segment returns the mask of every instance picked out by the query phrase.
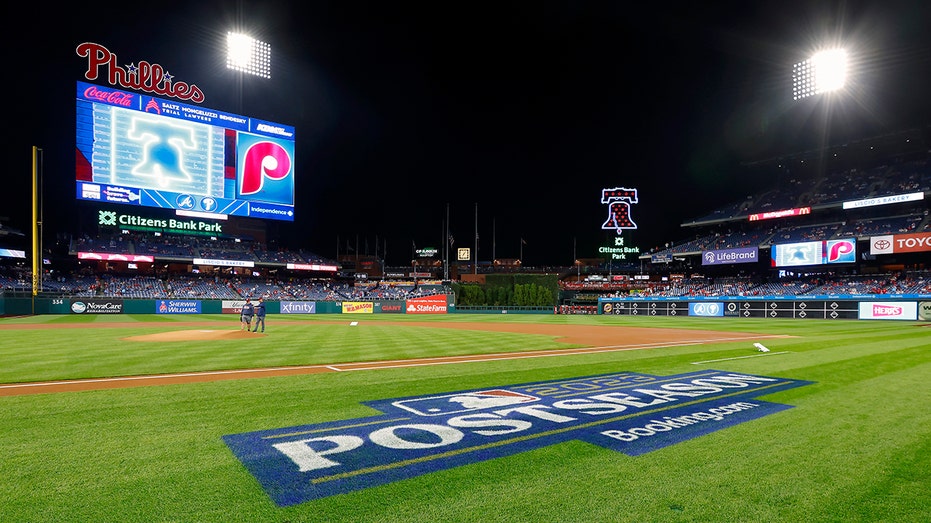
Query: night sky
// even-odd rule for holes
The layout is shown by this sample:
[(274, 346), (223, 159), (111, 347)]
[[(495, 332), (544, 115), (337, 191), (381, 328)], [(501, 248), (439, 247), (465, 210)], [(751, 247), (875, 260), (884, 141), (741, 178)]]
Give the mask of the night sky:
[[(630, 209), (638, 230), (624, 232), (625, 241), (644, 250), (688, 237), (680, 224), (773, 183), (746, 175), (745, 163), (818, 147), (826, 135), (833, 144), (931, 123), (931, 2), (740, 1), (639, 3), (522, 1), (472, 2), (261, 2), (212, 0), (203, 2), (91, 3), (53, 9), (44, 1), (4, 7), (6, 20), (19, 20), (22, 26), (6, 33), (5, 105), (9, 189), (2, 195), (4, 223), (28, 231), (31, 146), (44, 150), (45, 235), (76, 232), (96, 218), (74, 199), (74, 89), (87, 65), (74, 51), (79, 42), (101, 43), (119, 56), (122, 65), (143, 60), (163, 65), (176, 79), (198, 85), (207, 97), (201, 106), (287, 124), (296, 127), (296, 222), (269, 222), (269, 233), (283, 246), (302, 247), (331, 258), (351, 247), (387, 257), (388, 266), (407, 265), (413, 246), (442, 248), (447, 208), (455, 247), (474, 247), (479, 234), (479, 261), (523, 256), (524, 265), (570, 265), (574, 257), (591, 258), (614, 232), (600, 230), (608, 209), (600, 201), (602, 188), (637, 188), (640, 201)], [(829, 125), (824, 126), (825, 98), (791, 101), (791, 65), (833, 42), (846, 46), (851, 56), (851, 87), (832, 99)], [(225, 67), (225, 34), (241, 28), (272, 47), (272, 79), (240, 76)]]

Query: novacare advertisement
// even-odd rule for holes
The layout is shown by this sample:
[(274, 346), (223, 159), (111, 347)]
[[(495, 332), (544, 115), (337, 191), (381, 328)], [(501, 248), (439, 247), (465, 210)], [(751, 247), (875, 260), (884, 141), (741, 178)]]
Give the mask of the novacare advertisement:
[(74, 299), (70, 300), (70, 309), (73, 314), (121, 314), (123, 310), (123, 299), (101, 299), (89, 298), (84, 300), (78, 299)]
[(634, 457), (793, 407), (756, 398), (813, 382), (720, 371), (708, 369), (674, 376), (659, 376), (627, 372), (419, 396), (370, 401), (365, 404), (381, 413), (375, 416), (225, 435), (222, 439), (278, 506), (287, 506), (385, 484), (433, 472), (575, 440), (579, 440)]

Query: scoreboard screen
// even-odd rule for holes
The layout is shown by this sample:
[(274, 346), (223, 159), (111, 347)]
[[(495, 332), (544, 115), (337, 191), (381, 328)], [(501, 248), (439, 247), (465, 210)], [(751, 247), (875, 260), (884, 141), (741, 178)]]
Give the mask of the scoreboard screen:
[(290, 126), (77, 81), (76, 126), (76, 199), (184, 211), (290, 221), (294, 221), (295, 151), (294, 128)]
[(772, 244), (771, 249), (771, 267), (787, 267), (851, 263), (856, 263), (856, 240), (852, 238), (781, 244)]

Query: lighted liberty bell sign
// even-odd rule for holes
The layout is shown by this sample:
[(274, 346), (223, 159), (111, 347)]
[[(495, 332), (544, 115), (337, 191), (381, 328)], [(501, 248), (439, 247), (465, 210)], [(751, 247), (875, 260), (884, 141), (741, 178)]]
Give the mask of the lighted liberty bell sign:
[(616, 230), (617, 234), (621, 234), (622, 230), (629, 229), (638, 229), (636, 223), (632, 220), (630, 210), (631, 204), (638, 203), (637, 189), (619, 188), (603, 189), (601, 203), (608, 205), (608, 218), (601, 228), (605, 230)]

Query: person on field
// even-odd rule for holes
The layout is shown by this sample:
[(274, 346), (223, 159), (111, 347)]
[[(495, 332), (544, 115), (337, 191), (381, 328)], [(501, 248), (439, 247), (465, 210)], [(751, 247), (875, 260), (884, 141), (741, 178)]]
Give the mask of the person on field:
[(239, 330), (249, 332), (254, 313), (254, 307), (252, 303), (251, 304), (251, 299), (247, 298), (241, 310), (241, 329)]
[(253, 332), (259, 331), (259, 325), (261, 325), (261, 332), (264, 333), (265, 327), (266, 305), (265, 307), (264, 297), (260, 297), (255, 305), (254, 309), (255, 317), (255, 324), (253, 328)]

